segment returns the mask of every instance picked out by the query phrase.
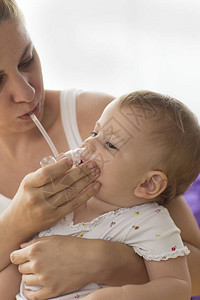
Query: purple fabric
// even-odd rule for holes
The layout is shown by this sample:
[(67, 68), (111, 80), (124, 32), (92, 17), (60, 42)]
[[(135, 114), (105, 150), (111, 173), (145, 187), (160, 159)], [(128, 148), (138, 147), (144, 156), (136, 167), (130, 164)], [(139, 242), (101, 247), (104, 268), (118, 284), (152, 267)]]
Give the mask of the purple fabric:
[(199, 175), (196, 180), (189, 189), (184, 195), (184, 199), (185, 198), (193, 213), (200, 227), (200, 175)]
[[(200, 173), (196, 180), (192, 185), (188, 191), (184, 194), (184, 198), (185, 198), (195, 217), (200, 227)], [(195, 296), (197, 297), (192, 297), (191, 300), (200, 300), (200, 296)]]

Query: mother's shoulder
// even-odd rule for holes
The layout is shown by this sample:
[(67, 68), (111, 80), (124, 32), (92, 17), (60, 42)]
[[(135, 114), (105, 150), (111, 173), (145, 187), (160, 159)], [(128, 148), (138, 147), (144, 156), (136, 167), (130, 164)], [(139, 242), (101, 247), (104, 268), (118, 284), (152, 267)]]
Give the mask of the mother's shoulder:
[(90, 133), (94, 128), (94, 125), (101, 115), (104, 109), (114, 98), (113, 96), (104, 93), (88, 91), (81, 91), (78, 93), (77, 100), (77, 115), (78, 125), (82, 139), (83, 139), (87, 138)]

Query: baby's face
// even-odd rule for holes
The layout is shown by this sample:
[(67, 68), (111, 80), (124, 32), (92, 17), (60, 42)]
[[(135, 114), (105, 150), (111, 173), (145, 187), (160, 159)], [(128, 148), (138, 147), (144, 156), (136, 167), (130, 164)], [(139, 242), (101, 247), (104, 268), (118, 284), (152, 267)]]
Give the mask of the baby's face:
[(97, 181), (101, 182), (102, 186), (99, 193), (97, 194), (97, 198), (110, 203), (121, 207), (139, 204), (134, 202), (134, 189), (140, 182), (144, 175), (149, 169), (151, 164), (148, 159), (154, 147), (147, 146), (147, 124), (137, 124), (137, 128), (131, 123), (127, 117), (129, 111), (127, 107), (121, 108), (119, 106), (119, 100), (117, 99), (108, 104), (97, 123), (91, 135), (83, 144), (86, 148), (86, 150), (83, 161), (94, 160), (101, 169), (101, 174)]

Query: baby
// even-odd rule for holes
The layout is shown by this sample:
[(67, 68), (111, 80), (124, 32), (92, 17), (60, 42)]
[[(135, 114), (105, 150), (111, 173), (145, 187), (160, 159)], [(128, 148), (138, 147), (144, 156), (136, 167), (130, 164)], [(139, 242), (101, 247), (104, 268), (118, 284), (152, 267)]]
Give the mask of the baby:
[[(53, 235), (72, 235), (80, 238), (103, 239), (127, 244), (133, 248), (136, 253), (144, 258), (149, 278), (149, 283), (141, 285), (130, 285), (114, 288), (92, 283), (75, 292), (56, 298), (64, 300), (82, 298), (90, 300), (107, 299), (114, 299), (155, 300), (159, 299), (168, 300), (174, 299), (179, 300), (189, 300), (191, 293), (190, 280), (186, 256), (190, 251), (184, 246), (180, 236), (180, 231), (175, 225), (163, 204), (184, 193), (200, 172), (200, 127), (193, 113), (180, 102), (173, 98), (149, 91), (138, 91), (123, 96), (111, 102), (105, 109), (97, 123), (91, 135), (82, 145), (85, 149), (81, 157), (83, 162), (90, 160), (95, 160), (102, 171), (98, 179), (102, 186), (98, 194), (48, 230), (40, 233), (38, 237)], [(20, 295), (16, 299), (26, 299), (22, 292), (25, 286), (22, 282)], [(33, 290), (40, 287), (25, 287)]]

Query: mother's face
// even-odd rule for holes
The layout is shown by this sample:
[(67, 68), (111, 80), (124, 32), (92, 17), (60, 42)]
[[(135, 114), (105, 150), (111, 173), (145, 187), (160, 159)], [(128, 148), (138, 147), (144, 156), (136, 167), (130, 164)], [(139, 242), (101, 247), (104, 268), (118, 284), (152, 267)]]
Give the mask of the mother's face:
[(17, 132), (21, 132), (34, 127), (34, 125), (30, 118), (28, 118), (28, 113), (34, 110), (34, 113), (41, 119), (43, 114), (44, 98), (43, 82), (41, 68), (39, 58), (36, 51), (22, 22), (4, 22), (0, 24), (0, 133)]

